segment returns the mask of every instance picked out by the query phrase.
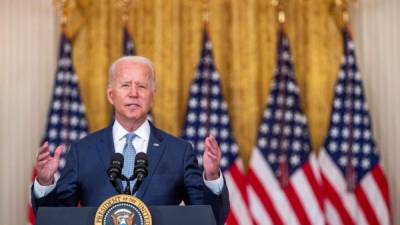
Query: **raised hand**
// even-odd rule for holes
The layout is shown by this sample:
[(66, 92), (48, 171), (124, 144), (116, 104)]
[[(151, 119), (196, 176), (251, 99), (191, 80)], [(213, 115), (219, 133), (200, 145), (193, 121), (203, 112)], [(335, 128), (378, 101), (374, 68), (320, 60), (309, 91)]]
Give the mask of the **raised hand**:
[(215, 138), (213, 135), (209, 135), (205, 140), (204, 143), (204, 147), (203, 162), (205, 177), (206, 180), (215, 180), (219, 178), (220, 163), (221, 155), (221, 151)]
[(37, 175), (36, 178), (40, 185), (46, 186), (50, 185), (54, 183), (54, 175), (57, 171), (61, 154), (65, 146), (63, 145), (58, 146), (56, 149), (53, 158), (50, 154), (49, 149), (48, 142), (45, 142), (40, 148), (39, 152), (36, 159), (35, 167), (35, 171)]

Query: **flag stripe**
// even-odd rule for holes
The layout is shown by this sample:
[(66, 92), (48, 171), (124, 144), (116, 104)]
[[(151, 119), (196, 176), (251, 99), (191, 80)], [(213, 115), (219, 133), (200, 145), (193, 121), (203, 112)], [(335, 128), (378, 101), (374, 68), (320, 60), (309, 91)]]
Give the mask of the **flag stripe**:
[(239, 225), (239, 223), (238, 223), (236, 218), (233, 212), (234, 211), (230, 211), (227, 218), (226, 223), (226, 224), (233, 225)]
[[(345, 181), (341, 176), (341, 172), (340, 171), (335, 164), (328, 155), (326, 151), (321, 151), (319, 155), (320, 157), (320, 162), (323, 167), (321, 167), (323, 182), (323, 186), (326, 191), (326, 197), (332, 200), (333, 205), (338, 206), (339, 214), (345, 216), (343, 221), (347, 221), (347, 215), (353, 224), (360, 219), (360, 216), (356, 209), (357, 205), (357, 201), (354, 195), (355, 194), (351, 194), (347, 191), (347, 187)], [(361, 219), (365, 219), (364, 217)]]
[[(315, 176), (315, 174), (311, 167), (311, 166), (308, 162), (303, 168), (305, 174), (310, 185), (313, 190), (313, 192), (316, 196), (315, 198), (318, 204), (321, 211), (323, 212), (323, 197), (321, 193), (321, 189), (320, 185), (317, 180)], [(312, 159), (309, 160), (312, 161)]]
[(273, 222), (273, 219), (271, 218), (271, 214), (266, 211), (264, 207), (262, 202), (260, 202), (261, 200), (258, 195), (255, 191), (252, 186), (248, 186), (248, 192), (249, 202), (251, 202), (251, 205), (249, 205), (250, 212), (253, 219), (253, 224), (256, 225), (260, 225), (278, 224), (282, 224), (278, 222)]
[(363, 211), (364, 215), (365, 215), (367, 220), (370, 225), (377, 225), (381, 223), (379, 223), (374, 211), (371, 206), (362, 187), (360, 186), (359, 185), (355, 191), (355, 193), (356, 197), (359, 204), (359, 205)]
[(240, 171), (238, 165), (237, 167), (236, 162), (234, 165), (230, 167), (229, 172), (236, 185), (237, 188), (240, 193), (240, 195), (238, 195), (243, 203), (247, 203), (246, 199), (245, 199), (247, 195), (246, 188), (246, 181), (242, 171)]
[(282, 224), (283, 225), (284, 224), (280, 217), (271, 200), (271, 199), (268, 194), (264, 189), (262, 184), (259, 181), (259, 180), (251, 168), (248, 172), (248, 175), (250, 184), (254, 190), (266, 210), (270, 216), (273, 223), (278, 225)]
[(330, 201), (326, 201), (325, 204), (325, 214), (327, 218), (329, 218), (330, 219), (326, 221), (327, 223), (327, 225), (345, 225), (347, 224), (343, 224), (343, 222), (341, 218), (336, 209)]
[(299, 223), (304, 225), (311, 224), (311, 223), (308, 217), (300, 200), (298, 195), (295, 191), (291, 183), (288, 186), (284, 188), (289, 201), (291, 204), (297, 217), (298, 217)]
[(326, 196), (332, 203), (332, 204), (339, 215), (342, 221), (342, 224), (350, 225), (354, 224), (354, 223), (351, 217), (340, 198), (340, 197), (336, 192), (330, 183), (323, 174), (322, 177), (322, 178), (324, 182), (324, 188), (326, 192)]
[[(225, 181), (230, 193), (230, 201), (231, 213), (233, 217), (232, 220), (234, 219), (238, 224), (251, 224), (251, 220), (248, 214), (249, 213), (244, 213), (242, 212), (247, 212), (247, 205), (243, 198), (242, 197), (241, 192), (239, 189), (240, 185), (238, 186), (236, 182), (236, 179), (233, 177), (231, 172), (227, 172), (229, 173), (225, 173)], [(232, 166), (231, 169), (234, 167), (236, 166)]]
[(381, 194), (386, 204), (386, 206), (390, 213), (390, 206), (389, 193), (387, 180), (381, 168), (382, 167), (375, 167), (372, 171), (372, 175), (378, 186)]
[[(276, 180), (270, 167), (263, 159), (263, 157), (260, 151), (253, 151), (252, 157), (250, 162), (252, 166), (247, 173), (253, 172), (256, 180), (260, 185), (260, 191), (263, 190), (263, 193), (267, 195), (271, 202), (271, 206), (284, 224), (289, 224), (293, 225), (298, 224), (295, 213), (294, 213), (292, 208), (277, 180)], [(249, 178), (249, 184), (252, 185), (251, 180)]]
[[(299, 170), (296, 174), (292, 175), (293, 183), (297, 184), (292, 186), (300, 201), (302, 207), (303, 207), (308, 219), (309, 219), (310, 223), (315, 225), (318, 224), (322, 225), (324, 222), (323, 212), (319, 205), (317, 197), (314, 193), (314, 191), (306, 175), (306, 170)], [(307, 163), (303, 166), (309, 168), (309, 163)]]
[(374, 214), (379, 222), (379, 224), (389, 224), (389, 211), (382, 195), (376, 194), (380, 192), (379, 188), (377, 184), (377, 183), (372, 175), (373, 174), (368, 174), (363, 180), (361, 186), (364, 192), (365, 192), (365, 196), (367, 200), (372, 208)]

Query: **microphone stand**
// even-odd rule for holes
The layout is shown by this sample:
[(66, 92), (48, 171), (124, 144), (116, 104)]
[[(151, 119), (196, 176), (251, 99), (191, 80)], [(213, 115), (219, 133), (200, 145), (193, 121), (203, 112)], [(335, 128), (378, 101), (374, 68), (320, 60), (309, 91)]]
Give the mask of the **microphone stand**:
[(142, 182), (142, 180), (137, 179), (135, 184), (134, 185), (132, 192), (132, 195), (135, 195), (139, 188)]
[(115, 190), (120, 194), (122, 193), (120, 186), (118, 184), (117, 180), (115, 179), (111, 181), (112, 184)]
[(128, 179), (127, 177), (122, 174), (121, 173), (120, 178), (122, 181), (126, 181), (127, 184), (124, 191), (124, 194), (129, 195), (131, 195), (130, 181), (133, 180), (133, 176), (132, 176)]
[[(136, 181), (136, 182), (133, 188), (133, 190), (131, 193), (130, 181), (131, 181), (135, 180), (135, 176), (133, 174), (132, 176), (128, 178), (122, 174), (121, 173), (118, 177), (121, 181), (125, 181), (126, 182), (126, 186), (123, 192), (123, 194), (129, 195), (134, 195), (137, 191), (138, 190), (141, 183), (142, 183), (142, 179)], [(118, 184), (116, 179), (110, 182), (112, 183), (112, 184), (116, 190), (119, 194), (122, 194), (122, 192), (120, 187)]]

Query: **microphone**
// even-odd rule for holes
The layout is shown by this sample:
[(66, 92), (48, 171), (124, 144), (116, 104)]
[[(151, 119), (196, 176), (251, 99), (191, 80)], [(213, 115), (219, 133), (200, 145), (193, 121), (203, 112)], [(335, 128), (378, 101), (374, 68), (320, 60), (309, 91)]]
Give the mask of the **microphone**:
[(111, 182), (118, 193), (122, 193), (121, 192), (120, 188), (117, 182), (117, 180), (121, 175), (122, 170), (124, 161), (124, 158), (122, 154), (120, 153), (114, 153), (111, 159), (109, 168), (107, 170), (107, 174)]
[(146, 153), (142, 152), (140, 152), (136, 154), (134, 172), (134, 178), (136, 178), (136, 182), (133, 188), (132, 194), (135, 194), (138, 190), (145, 177), (147, 176), (148, 172), (147, 167), (148, 163), (147, 161), (147, 157)]
[(148, 163), (147, 161), (147, 157), (146, 153), (142, 152), (140, 152), (136, 155), (135, 159), (134, 176), (137, 180), (137, 181), (142, 182), (145, 177), (147, 176), (148, 172), (147, 167)]

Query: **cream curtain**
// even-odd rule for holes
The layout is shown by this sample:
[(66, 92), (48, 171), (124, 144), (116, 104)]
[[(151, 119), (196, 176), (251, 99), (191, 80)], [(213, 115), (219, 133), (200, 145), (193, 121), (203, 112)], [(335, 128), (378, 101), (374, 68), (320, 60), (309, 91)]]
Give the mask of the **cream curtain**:
[[(17, 0), (0, 1), (0, 19), (3, 31), (0, 37), (0, 72), (2, 80), (0, 91), (0, 144), (1, 148), (0, 172), (3, 183), (0, 187), (0, 224), (24, 224), (32, 164), (44, 129), (53, 79), (59, 32), (54, 11), (50, 0), (29, 1)], [(253, 146), (275, 64), (276, 12), (267, 0), (212, 0), (210, 6), (210, 34), (213, 42), (216, 64), (221, 76), (224, 93), (227, 99), (235, 136), (240, 145), (240, 152), (246, 162)], [(136, 42), (138, 53), (155, 61), (157, 76), (157, 93), (154, 115), (158, 127), (180, 136), (184, 118), (188, 91), (199, 56), (202, 26), (202, 1), (180, 0), (135, 0), (130, 12), (128, 26)], [(400, 157), (396, 150), (400, 143), (397, 137), (400, 127), (400, 120), (396, 113), (400, 111), (399, 90), (400, 80), (399, 51), (400, 30), (398, 22), (400, 18), (400, 2), (395, 0), (362, 0), (354, 8), (353, 24), (360, 65), (373, 118), (375, 135), (385, 168), (389, 178), (394, 219), (394, 224), (400, 223), (400, 216), (396, 214), (400, 209), (400, 182), (396, 175), (400, 169), (397, 161)], [(297, 79), (301, 90), (302, 104), (309, 119), (314, 150), (318, 150), (326, 133), (332, 95), (332, 89), (336, 78), (341, 52), (340, 34), (332, 9), (333, 0), (291, 0), (287, 8), (287, 22), (286, 26), (291, 44)], [(112, 111), (106, 102), (105, 93), (107, 70), (110, 63), (121, 55), (122, 25), (119, 9), (109, 0), (72, 0), (69, 9), (68, 33), (74, 40), (74, 59), (92, 131), (108, 125)]]
[(39, 143), (44, 131), (52, 85), (54, 80), (54, 71), (56, 64), (58, 37), (58, 29), (55, 12), (52, 6), (51, 0), (37, 0), (33, 1), (19, 0), (1, 0), (0, 5), (0, 91), (0, 198), (0, 224), (16, 225), (27, 224), (26, 211), (29, 198), (29, 188), (31, 177), (32, 165)]

